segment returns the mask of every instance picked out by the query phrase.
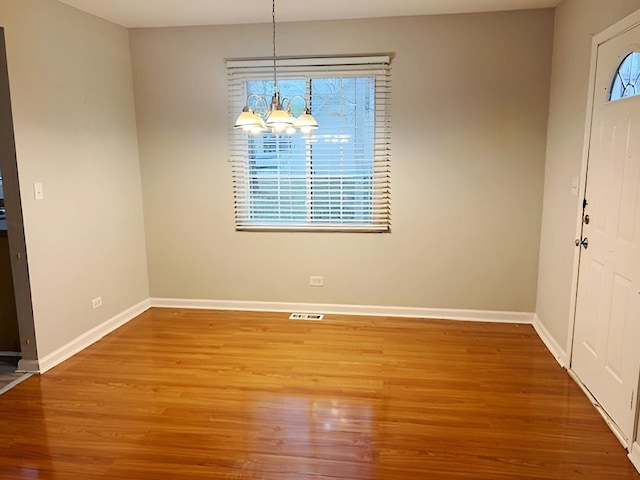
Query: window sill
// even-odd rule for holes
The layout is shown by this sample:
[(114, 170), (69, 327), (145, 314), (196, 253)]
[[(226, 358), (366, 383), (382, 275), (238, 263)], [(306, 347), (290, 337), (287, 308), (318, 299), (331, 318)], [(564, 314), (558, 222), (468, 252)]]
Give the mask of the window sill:
[(306, 225), (294, 226), (276, 226), (254, 225), (252, 226), (246, 225), (236, 227), (236, 231), (243, 232), (298, 232), (321, 233), (390, 233), (390, 227), (386, 225), (382, 226), (374, 226), (370, 225), (356, 226), (321, 225), (316, 225), (310, 226)]

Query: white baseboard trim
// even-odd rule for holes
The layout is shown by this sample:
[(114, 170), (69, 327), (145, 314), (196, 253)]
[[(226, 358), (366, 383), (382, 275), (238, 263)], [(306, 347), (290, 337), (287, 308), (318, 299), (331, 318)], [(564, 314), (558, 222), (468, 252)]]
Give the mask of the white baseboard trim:
[(630, 460), (635, 467), (638, 471), (640, 474), (640, 442), (639, 444), (637, 440), (632, 446), (629, 455), (628, 455)]
[(533, 320), (533, 325), (537, 333), (547, 348), (552, 354), (556, 360), (563, 368), (568, 368), (566, 351), (560, 345), (552, 336), (536, 314)]
[[(117, 315), (85, 333), (49, 354), (39, 360), (38, 373), (44, 373), (79, 352), (86, 348), (150, 308), (151, 304), (149, 298)], [(22, 371), (23, 367), (19, 365)], [(34, 371), (30, 369), (27, 371)]]
[(451, 320), (471, 321), (501, 323), (511, 323), (532, 324), (534, 317), (534, 313), (494, 311), (400, 307), (319, 304), (268, 302), (234, 301), (158, 298), (150, 298), (151, 307), (168, 308), (209, 309), (216, 310), (314, 313), (352, 315), (400, 317)]
[(526, 312), (516, 312), (406, 307), (372, 306), (321, 304), (301, 303), (234, 301), (159, 298), (150, 298), (139, 303), (92, 329), (37, 361), (21, 360), (18, 367), (20, 371), (39, 373), (44, 373), (84, 349), (152, 307), (246, 311), (318, 313), (331, 314), (396, 317), (503, 323), (534, 324), (535, 314)]

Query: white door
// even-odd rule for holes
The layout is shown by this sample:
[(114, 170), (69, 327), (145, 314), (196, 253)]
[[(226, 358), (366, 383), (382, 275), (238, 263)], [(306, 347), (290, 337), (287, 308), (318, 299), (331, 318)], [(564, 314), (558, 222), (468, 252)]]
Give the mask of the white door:
[[(640, 25), (600, 45), (598, 49), (586, 192), (586, 201), (582, 240), (574, 337), (571, 368), (614, 422), (629, 444), (633, 439), (640, 367), (640, 95), (610, 101), (612, 89), (616, 98), (626, 83), (615, 74), (623, 63), (623, 78), (630, 62), (639, 62), (630, 66), (640, 91), (640, 61), (632, 52), (640, 52)], [(633, 85), (628, 85), (626, 94), (633, 93)]]

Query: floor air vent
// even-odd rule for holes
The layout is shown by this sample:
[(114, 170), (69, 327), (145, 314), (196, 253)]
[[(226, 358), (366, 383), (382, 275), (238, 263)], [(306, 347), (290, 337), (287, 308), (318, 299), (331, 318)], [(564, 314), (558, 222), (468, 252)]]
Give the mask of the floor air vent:
[(289, 318), (289, 319), (294, 320), (302, 320), (315, 321), (319, 321), (323, 319), (323, 315), (321, 314), (299, 313), (292, 313)]

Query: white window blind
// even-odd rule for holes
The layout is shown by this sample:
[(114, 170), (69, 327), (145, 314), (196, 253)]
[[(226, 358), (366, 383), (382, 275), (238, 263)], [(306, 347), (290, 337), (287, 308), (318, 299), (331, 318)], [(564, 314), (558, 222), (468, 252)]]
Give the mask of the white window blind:
[[(291, 98), (299, 94), (308, 99), (313, 114), (320, 126), (310, 134), (265, 134), (254, 136), (239, 129), (232, 130), (230, 145), (235, 206), (236, 230), (315, 230), (385, 232), (390, 230), (390, 59), (386, 56), (350, 57), (277, 59), (278, 86), (282, 97)], [(227, 60), (229, 83), (231, 125), (242, 109), (249, 94), (260, 94), (269, 101), (274, 89), (272, 60)], [(303, 107), (302, 100), (291, 105), (294, 115), (299, 115)]]

